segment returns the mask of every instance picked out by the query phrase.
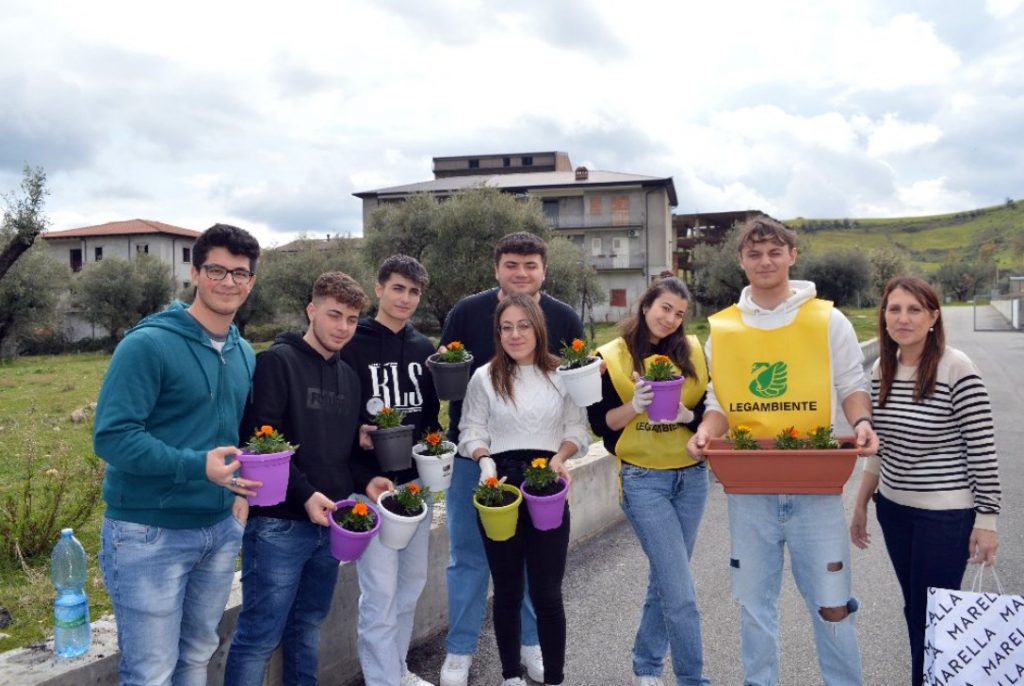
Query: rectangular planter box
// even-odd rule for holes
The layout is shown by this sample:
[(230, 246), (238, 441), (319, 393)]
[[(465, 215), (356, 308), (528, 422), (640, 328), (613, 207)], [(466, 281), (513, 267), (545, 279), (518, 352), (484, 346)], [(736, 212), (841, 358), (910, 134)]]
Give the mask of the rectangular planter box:
[(757, 439), (762, 450), (734, 450), (730, 441), (724, 438), (711, 439), (704, 451), (716, 476), (722, 483), (726, 494), (841, 494), (844, 485), (852, 473), (859, 451), (854, 447), (854, 436), (837, 437), (841, 448), (820, 450), (812, 449), (782, 450), (774, 448), (774, 439)]

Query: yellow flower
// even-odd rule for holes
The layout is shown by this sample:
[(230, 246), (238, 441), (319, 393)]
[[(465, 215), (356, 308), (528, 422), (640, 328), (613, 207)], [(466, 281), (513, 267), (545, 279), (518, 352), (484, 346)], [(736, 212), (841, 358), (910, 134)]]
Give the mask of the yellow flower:
[(351, 512), (355, 515), (363, 516), (368, 514), (368, 508), (366, 504), (361, 502), (357, 502), (352, 508)]
[(542, 457), (534, 459), (531, 463), (531, 467), (542, 469), (547, 466), (547, 459)]
[(572, 343), (572, 349), (577, 352), (579, 352), (583, 349), (585, 345), (584, 341), (578, 339), (574, 339)]
[(812, 435), (818, 433), (821, 429), (822, 428), (818, 425), (813, 426), (808, 433), (808, 435)]
[(736, 427), (735, 430), (736, 433), (750, 433), (751, 430), (749, 426), (743, 425), (741, 424)]

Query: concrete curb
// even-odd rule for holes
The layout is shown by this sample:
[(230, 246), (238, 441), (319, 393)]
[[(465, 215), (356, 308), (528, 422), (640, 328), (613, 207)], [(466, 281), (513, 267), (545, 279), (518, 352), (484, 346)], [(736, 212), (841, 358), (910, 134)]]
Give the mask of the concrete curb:
[[(9, 651), (0, 655), (0, 686), (81, 686), (85, 684), (117, 686), (118, 682), (116, 626), (111, 615), (92, 623), (93, 645), (85, 656), (65, 661), (55, 660), (52, 639), (43, 646)], [(570, 495), (572, 522), (570, 545), (574, 546), (621, 520), (623, 516), (618, 504), (617, 460), (608, 454), (601, 443), (596, 443), (584, 457), (571, 460), (573, 486)], [(324, 684), (344, 684), (357, 680), (360, 670), (356, 649), (356, 627), (358, 588), (355, 565), (342, 565), (331, 611), (322, 628), (320, 654), (320, 678)], [(414, 646), (444, 630), (447, 625), (447, 590), (445, 570), (448, 558), (448, 537), (443, 517), (437, 516), (432, 526), (429, 551), (429, 574), (426, 587), (418, 603), (412, 642)], [(222, 686), (227, 654), (241, 602), (241, 588), (237, 574), (218, 632), (222, 641), (211, 661), (208, 676), (208, 686)], [(266, 686), (278, 686), (281, 682), (281, 654), (278, 650), (270, 662)]]

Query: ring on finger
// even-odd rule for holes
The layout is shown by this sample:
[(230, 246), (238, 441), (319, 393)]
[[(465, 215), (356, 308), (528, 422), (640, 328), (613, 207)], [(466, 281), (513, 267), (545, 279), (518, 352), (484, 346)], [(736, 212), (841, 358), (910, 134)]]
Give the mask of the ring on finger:
[(235, 476), (231, 478), (230, 485), (233, 487), (239, 487), (239, 480), (237, 476)]

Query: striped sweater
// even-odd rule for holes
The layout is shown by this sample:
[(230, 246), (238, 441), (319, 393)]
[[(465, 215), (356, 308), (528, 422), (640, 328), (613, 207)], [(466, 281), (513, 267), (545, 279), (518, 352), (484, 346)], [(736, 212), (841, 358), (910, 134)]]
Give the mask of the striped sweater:
[(1001, 495), (992, 413), (988, 394), (976, 367), (963, 352), (947, 347), (938, 367), (934, 394), (915, 404), (913, 397), (916, 367), (899, 366), (885, 407), (879, 407), (880, 369), (877, 360), (872, 371), (872, 392), (875, 428), (880, 440), (879, 454), (867, 460), (864, 469), (880, 476), (879, 490), (889, 500), (905, 506), (934, 510), (975, 508), (977, 515), (975, 528), (995, 530)]

